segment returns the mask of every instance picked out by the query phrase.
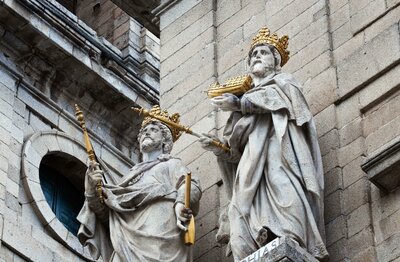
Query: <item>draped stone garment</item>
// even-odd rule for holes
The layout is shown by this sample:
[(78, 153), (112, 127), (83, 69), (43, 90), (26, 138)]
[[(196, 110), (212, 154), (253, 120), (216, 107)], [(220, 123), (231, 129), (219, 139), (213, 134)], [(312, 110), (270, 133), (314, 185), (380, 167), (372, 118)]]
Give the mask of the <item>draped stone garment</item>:
[(223, 180), (226, 185), (231, 201), (227, 208), (217, 239), (226, 239), (230, 237), (229, 245), (236, 261), (244, 258), (266, 244), (266, 237), (272, 233), (278, 236), (287, 236), (295, 240), (317, 258), (322, 259), (328, 256), (324, 242), (323, 201), (323, 192), (324, 186), (322, 164), (315, 127), (310, 110), (300, 90), (300, 86), (291, 75), (281, 73), (265, 79), (259, 85), (254, 87), (241, 97), (241, 112), (233, 112), (228, 120), (224, 133), (224, 139), (231, 147), (231, 154), (223, 154), (218, 157), (219, 164), (223, 172)]
[[(173, 158), (168, 155), (163, 155), (154, 161), (141, 163), (133, 167), (128, 175), (122, 178), (120, 182), (114, 185), (105, 184), (103, 188), (107, 196), (104, 205), (100, 204), (97, 197), (87, 197), (84, 206), (78, 216), (81, 226), (78, 233), (78, 237), (82, 244), (87, 245), (93, 258), (97, 260), (101, 254), (104, 261), (180, 261), (184, 262), (191, 261), (191, 249), (183, 244), (183, 232), (177, 227), (174, 206), (176, 202), (184, 202), (184, 179), (188, 171), (179, 159)], [(201, 195), (201, 191), (198, 181), (192, 178), (191, 207), (195, 214), (198, 210), (198, 205)]]

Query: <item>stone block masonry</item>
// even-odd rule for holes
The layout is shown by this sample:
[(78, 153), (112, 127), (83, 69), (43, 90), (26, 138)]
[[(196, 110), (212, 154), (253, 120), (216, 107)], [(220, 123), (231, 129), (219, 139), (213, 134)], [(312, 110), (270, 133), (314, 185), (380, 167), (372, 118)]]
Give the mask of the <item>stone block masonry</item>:
[[(284, 0), (228, 1), (216, 1), (208, 0), (195, 3), (188, 9), (189, 2), (177, 1), (174, 6), (161, 13), (160, 19), (168, 22), (161, 30), (161, 104), (176, 111), (182, 111), (185, 119), (192, 126), (207, 131), (222, 131), (225, 115), (213, 111), (208, 104), (204, 93), (213, 81), (223, 82), (229, 77), (246, 73), (246, 58), (251, 38), (261, 26), (266, 25), (280, 34), (290, 34), (289, 47), (292, 57), (282, 70), (293, 74), (303, 85), (303, 90), (314, 115), (323, 156), (325, 179), (325, 207), (326, 239), (331, 261), (384, 261), (400, 259), (400, 255), (389, 251), (398, 242), (400, 231), (393, 222), (400, 207), (392, 200), (399, 197), (400, 191), (396, 190), (389, 195), (384, 195), (370, 182), (361, 168), (364, 159), (384, 151), (386, 146), (400, 137), (399, 120), (399, 60), (400, 48), (398, 19), (400, 10), (399, 1), (371, 0), (360, 1), (352, 0), (307, 0)], [(211, 167), (213, 156), (206, 155), (193, 139), (183, 139), (177, 145), (178, 154), (198, 172), (207, 176), (207, 187), (223, 190), (224, 186), (212, 173), (218, 176), (219, 171)], [(231, 258), (224, 258), (223, 248), (203, 244), (196, 249), (196, 261), (204, 261), (209, 258), (218, 261), (231, 261)], [(203, 50), (213, 43), (215, 48), (206, 54)], [(214, 210), (218, 211), (223, 204), (215, 200)], [(215, 192), (215, 199), (222, 199), (223, 193)], [(210, 239), (210, 231), (199, 238)], [(380, 212), (388, 212), (387, 217), (379, 216)], [(193, 68), (197, 68), (194, 73), (184, 74)], [(386, 226), (383, 232), (381, 226), (383, 222)], [(174, 16), (178, 10), (182, 10), (178, 16)], [(210, 121), (210, 117), (215, 117), (217, 121)], [(211, 198), (209, 190), (207, 199)], [(208, 227), (214, 220), (210, 219)]]
[[(83, 248), (76, 236), (65, 227), (51, 208), (43, 192), (39, 171), (45, 157), (63, 157), (64, 168), (57, 169), (60, 175), (65, 175), (78, 191), (82, 192), (84, 171), (77, 171), (77, 162), (85, 167), (87, 155), (82, 146), (82, 133), (74, 114), (74, 103), (79, 104), (85, 115), (86, 124), (98, 157), (103, 159), (113, 175), (120, 178), (138, 159), (136, 139), (139, 121), (132, 120), (130, 106), (150, 107), (157, 99), (159, 56), (159, 41), (155, 36), (145, 30), (109, 1), (79, 1), (87, 7), (78, 6), (78, 17), (69, 12), (56, 1), (19, 1), (11, 0), (0, 3), (0, 173), (0, 261), (89, 261), (88, 248)], [(52, 134), (51, 138), (30, 143), (32, 137), (44, 138), (47, 134)], [(95, 5), (100, 2), (102, 10), (97, 15), (93, 15)], [(141, 55), (122, 50), (128, 46)], [(80, 18), (95, 26), (90, 28)], [(148, 80), (156, 75), (152, 82)], [(129, 60), (125, 65), (123, 59)]]

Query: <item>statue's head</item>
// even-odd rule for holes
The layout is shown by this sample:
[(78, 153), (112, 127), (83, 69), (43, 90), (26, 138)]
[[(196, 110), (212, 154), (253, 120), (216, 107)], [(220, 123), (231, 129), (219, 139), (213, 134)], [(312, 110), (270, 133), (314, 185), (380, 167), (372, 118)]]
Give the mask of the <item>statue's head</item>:
[(279, 72), (281, 67), (280, 66), (281, 57), (278, 51), (273, 46), (266, 44), (262, 44), (257, 46), (252, 49), (251, 53), (249, 53), (248, 63), (250, 71), (250, 73), (258, 77), (265, 77), (270, 72)]
[(150, 152), (157, 149), (162, 149), (163, 153), (167, 154), (171, 152), (174, 142), (180, 137), (181, 133), (177, 128), (171, 124), (179, 124), (179, 120), (180, 116), (176, 113), (170, 116), (166, 110), (162, 111), (158, 105), (154, 105), (150, 111), (151, 115), (155, 116), (162, 120), (164, 119), (167, 123), (167, 124), (159, 120), (149, 116), (144, 118), (139, 132), (138, 139), (140, 147), (140, 152)]
[(142, 126), (139, 132), (138, 139), (140, 147), (140, 152), (150, 152), (161, 149), (164, 154), (169, 154), (173, 147), (173, 139), (172, 134), (169, 128), (164, 124), (156, 120), (152, 120), (148, 122), (143, 126)]
[(289, 37), (285, 35), (279, 38), (276, 33), (270, 35), (270, 30), (266, 27), (262, 27), (252, 41), (250, 50), (248, 54), (248, 63), (250, 67), (250, 72), (255, 75), (261, 77), (267, 72), (274, 71), (280, 71), (280, 69), (289, 59), (289, 51), (287, 50)]

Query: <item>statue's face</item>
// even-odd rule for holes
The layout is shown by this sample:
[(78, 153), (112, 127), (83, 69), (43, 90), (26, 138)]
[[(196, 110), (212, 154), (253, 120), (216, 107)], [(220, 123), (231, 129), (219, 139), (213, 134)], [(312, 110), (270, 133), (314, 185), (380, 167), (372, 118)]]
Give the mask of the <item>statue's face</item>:
[(258, 46), (254, 48), (250, 56), (250, 72), (254, 75), (258, 77), (263, 77), (265, 76), (272, 71), (275, 67), (275, 59), (272, 51), (269, 46), (263, 45), (262, 46)]
[(151, 152), (157, 150), (162, 149), (163, 143), (163, 136), (162, 131), (159, 126), (158, 126), (154, 124), (147, 124), (142, 130), (142, 134), (140, 138), (140, 148), (141, 152)]

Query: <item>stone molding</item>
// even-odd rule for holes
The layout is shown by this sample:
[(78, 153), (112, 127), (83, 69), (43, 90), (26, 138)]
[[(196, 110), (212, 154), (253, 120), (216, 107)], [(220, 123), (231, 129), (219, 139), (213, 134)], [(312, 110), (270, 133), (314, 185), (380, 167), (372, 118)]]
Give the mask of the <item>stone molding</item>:
[(389, 144), (378, 150), (369, 157), (364, 160), (361, 166), (364, 172), (366, 172), (370, 181), (380, 189), (387, 193), (391, 192), (397, 189), (400, 184), (400, 177), (399, 173), (400, 163), (400, 136), (395, 141)]
[(159, 26), (159, 19), (153, 10), (159, 8), (161, 0), (138, 0), (134, 1), (128, 0), (112, 0), (115, 4), (126, 12), (129, 16), (134, 17), (154, 34), (159, 37), (160, 33)]
[(48, 230), (53, 237), (75, 253), (88, 260), (92, 261), (87, 249), (80, 244), (78, 238), (67, 230), (63, 224), (59, 221), (47, 202), (43, 193), (40, 183), (39, 172), (39, 168), (42, 158), (47, 154), (53, 152), (62, 152), (73, 156), (83, 163), (86, 163), (87, 155), (84, 145), (72, 137), (62, 132), (56, 131), (46, 131), (33, 134), (24, 144), (22, 151), (21, 169), (22, 175), (21, 177), (24, 189), (29, 199), (36, 214), (46, 230)]
[(181, 0), (162, 0), (159, 6), (158, 6), (152, 10), (152, 13), (156, 16), (158, 17), (164, 13), (174, 5), (180, 1)]
[[(25, 8), (30, 10), (29, 16), (24, 16), (27, 22), (39, 32), (50, 40), (67, 54), (69, 54), (95, 73), (117, 92), (125, 96), (130, 100), (140, 102), (138, 97), (142, 97), (154, 103), (158, 101), (159, 91), (149, 83), (140, 78), (139, 74), (128, 67), (125, 63), (122, 52), (102, 37), (98, 37), (95, 31), (86, 25), (70, 12), (63, 12), (58, 9), (61, 6), (55, 1), (17, 0), (4, 1), (4, 5), (15, 13), (22, 15), (27, 12)], [(135, 60), (131, 60), (135, 62), (135, 66), (140, 68), (140, 62)], [(109, 62), (98, 61), (101, 56)], [(67, 39), (64, 35), (70, 35), (74, 36)], [(99, 64), (106, 64), (107, 70)]]
[[(57, 126), (61, 118), (66, 122), (70, 124), (74, 129), (79, 131), (79, 138), (82, 137), (81, 129), (73, 114), (69, 113), (63, 109), (55, 102), (41, 92), (25, 80), (23, 73), (18, 70), (3, 54), (0, 54), (0, 68), (6, 70), (17, 84), (16, 86), (19, 90), (17, 97), (29, 107), (38, 111), (40, 115), (50, 122), (53, 126)], [(109, 142), (104, 141), (104, 137), (95, 133), (88, 127), (88, 132), (95, 148), (100, 153), (104, 151), (108, 152), (120, 162), (127, 166), (126, 170), (129, 170), (130, 166), (137, 163), (129, 158)], [(112, 164), (105, 161), (108, 165), (113, 166)], [(121, 175), (118, 169), (117, 175), (121, 176)], [(96, 121), (100, 121), (100, 119), (96, 119)], [(78, 141), (76, 138), (72, 138)], [(64, 133), (60, 131), (59, 133)]]

